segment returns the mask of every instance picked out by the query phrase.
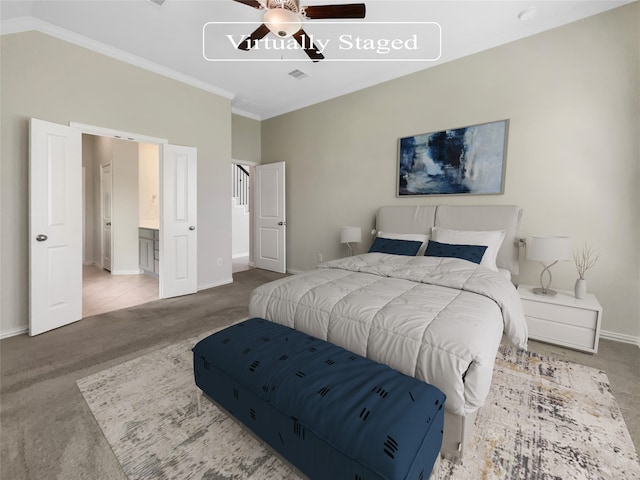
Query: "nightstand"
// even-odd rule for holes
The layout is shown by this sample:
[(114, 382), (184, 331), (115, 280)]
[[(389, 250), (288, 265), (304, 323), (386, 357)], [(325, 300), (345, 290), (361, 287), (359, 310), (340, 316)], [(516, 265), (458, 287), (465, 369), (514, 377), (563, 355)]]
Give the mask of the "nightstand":
[(529, 332), (529, 338), (592, 353), (596, 353), (598, 349), (602, 311), (601, 305), (593, 294), (587, 294), (584, 299), (576, 299), (573, 292), (559, 291), (556, 296), (550, 297), (534, 294), (532, 285), (519, 285), (518, 290), (523, 306)]

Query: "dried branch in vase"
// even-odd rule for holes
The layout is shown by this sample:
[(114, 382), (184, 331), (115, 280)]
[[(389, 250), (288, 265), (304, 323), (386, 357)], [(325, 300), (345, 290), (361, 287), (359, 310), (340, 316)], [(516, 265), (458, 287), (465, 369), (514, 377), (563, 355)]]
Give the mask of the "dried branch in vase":
[(585, 275), (587, 271), (593, 267), (599, 258), (599, 256), (585, 243), (583, 247), (574, 252), (573, 256), (577, 271), (580, 279), (585, 279)]

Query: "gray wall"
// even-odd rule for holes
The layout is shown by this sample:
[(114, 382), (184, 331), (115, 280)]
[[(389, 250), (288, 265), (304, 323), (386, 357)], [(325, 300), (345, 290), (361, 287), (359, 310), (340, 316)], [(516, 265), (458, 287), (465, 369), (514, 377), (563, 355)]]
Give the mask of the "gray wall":
[[(347, 254), (338, 240), (341, 225), (361, 225), (366, 239), (377, 208), (382, 205), (438, 204), (516, 204), (525, 208), (523, 234), (569, 234), (576, 248), (586, 241), (600, 252), (600, 261), (587, 275), (589, 290), (597, 295), (604, 308), (603, 327), (611, 337), (637, 342), (640, 335), (639, 168), (640, 3), (635, 3), (569, 25), (262, 122), (262, 163), (287, 161), (287, 261), (291, 270), (308, 270), (315, 266), (317, 252), (329, 259)], [(496, 196), (395, 198), (397, 143), (399, 137), (496, 120), (510, 118), (505, 194)], [(577, 274), (572, 261), (554, 266), (554, 287), (572, 290)], [(520, 276), (515, 282), (537, 283), (541, 266), (522, 259)], [(369, 248), (366, 241), (358, 246), (358, 252)]]
[[(168, 139), (170, 143), (193, 146), (198, 149), (198, 279), (200, 289), (232, 281), (231, 270), (231, 188), (229, 180), (229, 167), (231, 160), (231, 109), (230, 100), (34, 31), (4, 36), (0, 37), (1, 125), (1, 200), (2, 230), (0, 234), (1, 304), (0, 333), (7, 335), (24, 329), (28, 324), (28, 121), (32, 117), (62, 124), (75, 122)], [(222, 259), (222, 265), (218, 267), (217, 258)]]
[(254, 163), (260, 163), (261, 157), (261, 122), (253, 119), (235, 114), (232, 114), (232, 156), (234, 160), (248, 161)]

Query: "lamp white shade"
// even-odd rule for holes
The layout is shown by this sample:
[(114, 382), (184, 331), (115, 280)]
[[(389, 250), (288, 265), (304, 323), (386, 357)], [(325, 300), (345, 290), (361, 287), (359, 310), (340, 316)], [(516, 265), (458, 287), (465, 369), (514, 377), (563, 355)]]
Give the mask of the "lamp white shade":
[(360, 227), (348, 226), (343, 226), (341, 232), (341, 243), (360, 243), (362, 239), (362, 233)]
[(551, 262), (569, 260), (572, 258), (572, 254), (570, 238), (565, 236), (534, 235), (530, 237), (527, 243), (527, 258), (530, 260), (544, 262)]
[(289, 37), (300, 30), (302, 24), (299, 16), (293, 12), (283, 8), (275, 8), (269, 10), (264, 14), (263, 19), (264, 24), (268, 27), (270, 31), (279, 37)]

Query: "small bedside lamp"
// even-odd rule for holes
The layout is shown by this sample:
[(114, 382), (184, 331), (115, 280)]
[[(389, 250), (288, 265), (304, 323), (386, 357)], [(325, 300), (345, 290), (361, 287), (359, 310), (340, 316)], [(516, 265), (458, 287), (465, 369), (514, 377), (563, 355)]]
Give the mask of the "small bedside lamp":
[(353, 251), (351, 243), (360, 243), (362, 235), (360, 227), (348, 226), (343, 226), (341, 233), (341, 243), (346, 243), (349, 251), (348, 255), (351, 256), (353, 255)]
[[(557, 292), (549, 288), (552, 280), (550, 268), (559, 261), (563, 261), (571, 259), (572, 254), (570, 241), (569, 237), (561, 236), (546, 236), (541, 235), (537, 236), (532, 236), (527, 243), (527, 251), (526, 255), (529, 260), (539, 261), (544, 267), (540, 276), (540, 288), (534, 288), (533, 293), (541, 295), (554, 296)], [(548, 279), (546, 286), (542, 279), (546, 272)]]

